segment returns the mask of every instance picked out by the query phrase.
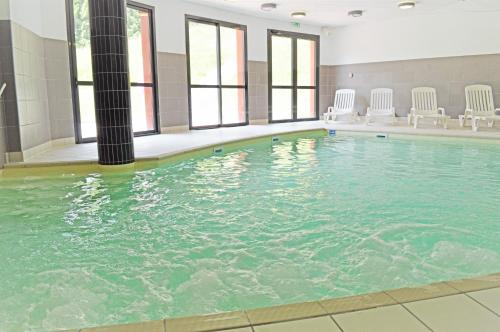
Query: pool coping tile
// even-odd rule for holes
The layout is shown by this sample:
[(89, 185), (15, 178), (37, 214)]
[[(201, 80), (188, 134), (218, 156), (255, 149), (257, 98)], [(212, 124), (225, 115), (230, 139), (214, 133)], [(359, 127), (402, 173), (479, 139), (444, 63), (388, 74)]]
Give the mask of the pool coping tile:
[(157, 320), (155, 321), (150, 321), (137, 323), (116, 325), (98, 327), (86, 328), (79, 330), (81, 332), (165, 332), (164, 324), (164, 320)]
[(470, 292), (483, 290), (493, 288), (500, 287), (500, 273), (495, 273), (497, 274), (492, 274), (484, 276), (477, 277), (450, 281), (445, 282), (450, 286), (462, 292)]
[(300, 303), (278, 306), (267, 308), (263, 308), (248, 310), (246, 312), (252, 325), (257, 325), (281, 322), (302, 319), (307, 318), (311, 318), (328, 315), (327, 311), (317, 302), (306, 302), (304, 303)]
[(349, 312), (369, 309), (379, 307), (397, 304), (395, 300), (384, 292), (379, 292), (362, 295), (352, 296), (340, 298), (331, 299), (319, 301), (320, 305), (330, 314), (336, 314)]
[(445, 282), (439, 282), (426, 285), (396, 289), (393, 290), (383, 291), (399, 303), (405, 303), (429, 299), (446, 296), (458, 294), (460, 293), (460, 291), (452, 287)]
[(222, 313), (209, 315), (184, 317), (169, 319), (165, 319), (165, 329), (169, 332), (183, 332), (187, 331), (194, 332), (198, 332), (213, 331), (246, 327), (251, 325), (244, 311), (235, 311), (233, 312)]

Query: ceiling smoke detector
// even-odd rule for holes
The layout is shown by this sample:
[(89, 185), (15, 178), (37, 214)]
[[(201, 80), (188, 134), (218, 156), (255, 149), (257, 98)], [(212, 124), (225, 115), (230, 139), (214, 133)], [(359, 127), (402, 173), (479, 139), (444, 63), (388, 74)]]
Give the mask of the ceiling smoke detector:
[(301, 18), (306, 17), (306, 13), (302, 11), (298, 11), (300, 12), (295, 12), (291, 13), (291, 17), (296, 18)]
[(363, 10), (353, 10), (348, 12), (348, 15), (353, 17), (356, 18), (361, 17), (363, 14)]
[(261, 6), (261, 10), (264, 11), (268, 12), (276, 9), (277, 8), (277, 4), (275, 3), (263, 3)]
[(403, 1), (399, 2), (398, 7), (401, 9), (411, 9), (415, 7), (417, 2), (409, 0), (411, 1)]

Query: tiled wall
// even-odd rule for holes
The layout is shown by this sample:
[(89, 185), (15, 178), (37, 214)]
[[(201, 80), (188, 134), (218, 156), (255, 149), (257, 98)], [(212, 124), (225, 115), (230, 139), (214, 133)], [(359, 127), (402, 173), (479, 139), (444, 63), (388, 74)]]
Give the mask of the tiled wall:
[(248, 105), (249, 119), (250, 123), (258, 123), (267, 122), (268, 116), (268, 73), (267, 62), (255, 61), (248, 61)]
[(56, 139), (74, 137), (74, 122), (71, 89), (71, 85), (69, 69), (69, 52), (67, 42), (53, 39), (44, 39), (44, 46), (45, 54), (44, 54), (46, 78), (49, 111), (51, 135), (51, 139)]
[(187, 129), (189, 125), (188, 106), (187, 81), (187, 65), (186, 56), (181, 54), (165, 53), (158, 53), (157, 57), (158, 67), (158, 92), (160, 124), (160, 128), (178, 127), (181, 129)]
[(23, 151), (47, 142), (51, 140), (49, 109), (46, 80), (44, 53), (44, 44), (43, 39), (27, 29), (13, 22), (11, 25), (12, 31), (12, 40), (14, 60), (15, 83), (17, 96), (17, 102), (21, 143), (21, 147)]
[(320, 93), (319, 104), (319, 114), (321, 119), (322, 114), (326, 112), (328, 107), (332, 105), (333, 99), (333, 92), (335, 89), (335, 78), (333, 74), (334, 68), (333, 66), (320, 66), (320, 88), (319, 95)]
[(19, 120), (18, 115), (16, 89), (14, 71), (13, 50), (12, 46), (11, 25), (11, 21), (7, 20), (0, 20), (0, 61), (1, 65), (0, 76), (0, 85), (4, 82), (8, 84), (2, 97), (3, 101), (2, 118), (4, 128), (5, 136), (0, 136), (0, 140), (2, 141), (2, 145), (6, 147), (6, 152), (12, 152), (21, 151), (21, 146), (19, 132)]
[[(4, 106), (3, 99), (4, 98), (0, 97), (0, 168), (2, 168), (5, 163), (5, 154), (7, 150), (6, 143), (6, 132), (4, 114)], [(2, 84), (1, 75), (0, 76), (0, 89)], [(0, 64), (0, 73), (2, 69), (1, 61)]]
[(6, 81), (7, 87), (3, 96), (2, 108), (0, 114), (0, 161), (6, 159), (1, 149), (5, 146), (5, 152), (11, 152), (12, 159), (22, 158), (20, 152), (40, 145), (54, 139), (74, 137), (74, 128), (69, 68), (68, 42), (43, 38), (9, 20), (0, 20), (0, 84)]
[[(395, 94), (394, 99), (397, 114), (405, 117), (411, 106), (411, 88), (421, 86), (431, 86), (437, 89), (439, 106), (446, 108), (446, 113), (455, 118), (464, 112), (465, 106), (465, 100), (464, 89), (466, 85), (479, 83), (492, 85), (495, 91), (497, 105), (500, 105), (500, 54), (494, 55), (466, 56), (376, 63), (336, 66), (331, 66), (325, 70), (330, 78), (329, 86), (333, 91), (337, 88), (356, 88), (356, 110), (362, 114), (366, 112), (369, 102), (371, 88), (385, 87), (394, 89)], [(354, 77), (350, 78), (348, 73), (353, 73)]]

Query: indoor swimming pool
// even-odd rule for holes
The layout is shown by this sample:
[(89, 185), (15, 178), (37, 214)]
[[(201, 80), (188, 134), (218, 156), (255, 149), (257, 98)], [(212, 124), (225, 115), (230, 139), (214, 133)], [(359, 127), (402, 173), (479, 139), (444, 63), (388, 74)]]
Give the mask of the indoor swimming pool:
[(332, 137), (321, 131), (271, 138), (271, 137), (165, 162), (159, 167), (119, 173), (65, 173), (60, 175), (0, 178), (0, 253), (0, 331), (67, 329), (245, 309), (351, 295), (486, 274), (500, 271), (500, 229), (497, 222), (500, 211), (500, 144), (492, 140), (402, 136), (377, 137), (373, 134), (342, 134)]

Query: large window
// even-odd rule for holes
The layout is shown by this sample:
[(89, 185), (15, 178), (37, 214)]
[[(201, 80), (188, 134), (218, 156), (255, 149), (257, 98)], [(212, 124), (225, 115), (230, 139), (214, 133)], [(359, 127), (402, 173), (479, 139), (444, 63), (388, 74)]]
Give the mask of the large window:
[(190, 128), (199, 129), (241, 125), (247, 124), (247, 92), (246, 27), (239, 25), (190, 16), (186, 16), (186, 30), (188, 62), (188, 79), (190, 118)]
[[(128, 2), (127, 9), (128, 51), (131, 88), (130, 86), (132, 120), (132, 124), (135, 135), (158, 133), (156, 67), (156, 55), (154, 39), (154, 12), (152, 7), (147, 6), (133, 2)], [(72, 66), (72, 82), (75, 119), (75, 132), (77, 143), (94, 141), (96, 136), (93, 78), (90, 42), (90, 28), (88, 0), (67, 0), (71, 62)]]
[(319, 36), (272, 30), (268, 30), (268, 37), (269, 94), (269, 122), (282, 122), (312, 120), (318, 119), (318, 106), (319, 96), (318, 92), (319, 60)]

